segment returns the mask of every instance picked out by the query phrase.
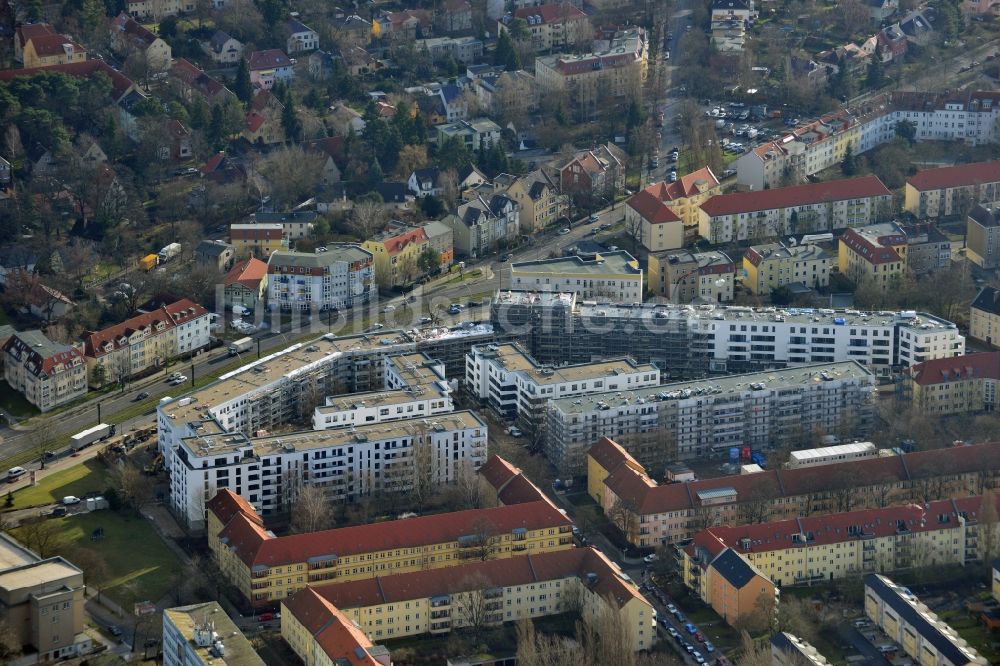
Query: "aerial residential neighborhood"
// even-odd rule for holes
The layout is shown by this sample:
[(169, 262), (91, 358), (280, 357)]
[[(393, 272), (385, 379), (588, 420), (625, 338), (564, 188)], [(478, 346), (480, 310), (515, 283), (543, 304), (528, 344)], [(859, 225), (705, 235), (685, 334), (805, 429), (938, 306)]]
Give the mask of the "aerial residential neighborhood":
[(323, 4), (280, 0), (137, 0), (115, 3), (5, 1), (0, 8), (0, 427), (0, 664), (201, 666), (627, 666), (972, 665), (1000, 663), (1000, 11), (983, 1), (515, 0)]

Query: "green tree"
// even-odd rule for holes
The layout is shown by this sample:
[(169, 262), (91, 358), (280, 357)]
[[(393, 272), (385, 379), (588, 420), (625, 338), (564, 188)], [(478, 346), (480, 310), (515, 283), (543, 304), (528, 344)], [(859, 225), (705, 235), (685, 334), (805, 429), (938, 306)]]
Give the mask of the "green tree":
[(874, 90), (880, 88), (884, 83), (884, 66), (881, 57), (877, 51), (872, 56), (867, 69), (866, 80), (867, 87)]
[(645, 111), (637, 100), (633, 99), (630, 103), (628, 110), (626, 121), (626, 125), (630, 129), (640, 126), (645, 123), (647, 116)]
[(417, 262), (418, 267), (424, 274), (432, 274), (437, 272), (440, 268), (440, 253), (432, 247), (428, 245), (421, 252), (418, 257)]
[(206, 103), (200, 98), (196, 98), (190, 107), (189, 114), (189, 118), (191, 127), (196, 130), (205, 129), (209, 121), (209, 112)]
[(248, 69), (248, 65), (245, 59), (240, 59), (233, 85), (233, 91), (240, 100), (245, 104), (249, 104), (253, 96), (253, 90)]
[(221, 105), (213, 105), (211, 111), (210, 117), (206, 133), (206, 139), (213, 150), (217, 151), (222, 149), (225, 145), (226, 141), (226, 137), (224, 125), (224, 117)]
[(471, 160), (471, 155), (463, 140), (456, 136), (451, 136), (442, 141), (437, 151), (436, 158), (436, 162), (440, 169), (445, 170), (450, 169), (457, 170), (468, 164)]
[(515, 71), (521, 68), (520, 59), (512, 41), (511, 37), (506, 30), (501, 30), (498, 39), (494, 54), (494, 65), (502, 66), (508, 71)]
[(177, 36), (178, 28), (178, 21), (176, 16), (170, 15), (172, 16), (167, 16), (162, 19), (159, 24), (159, 36), (166, 39), (172, 38)]
[(894, 129), (895, 135), (905, 140), (911, 144), (915, 141), (917, 131), (917, 127), (915, 122), (907, 120), (900, 120), (895, 124)]
[(432, 196), (421, 197), (419, 203), (421, 210), (427, 218), (431, 218), (432, 219), (440, 217), (445, 211), (445, 207), (443, 203), (438, 197), (431, 195)]
[(857, 172), (857, 165), (852, 146), (849, 145), (845, 151), (844, 157), (841, 163), (841, 170), (844, 176), (854, 176)]
[(301, 138), (303, 129), (302, 124), (295, 109), (294, 100), (290, 92), (286, 93), (282, 114), (282, 124), (287, 140), (293, 142), (298, 142)]

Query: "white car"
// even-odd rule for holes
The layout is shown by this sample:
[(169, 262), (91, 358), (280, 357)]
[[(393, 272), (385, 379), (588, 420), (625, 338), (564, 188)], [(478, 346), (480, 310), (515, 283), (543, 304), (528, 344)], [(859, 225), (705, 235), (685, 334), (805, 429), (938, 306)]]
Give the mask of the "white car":
[(645, 563), (650, 564), (657, 561), (658, 558), (656, 554), (650, 554), (646, 556), (643, 559)]
[(558, 233), (560, 235), (566, 235), (570, 233), (570, 229), (568, 228), (561, 228)]
[(180, 375), (175, 378), (171, 380), (171, 384), (175, 385), (179, 385), (187, 381), (188, 378), (184, 375)]
[(79, 504), (81, 501), (81, 499), (77, 497), (72, 495), (67, 496), (63, 497), (62, 502), (63, 505), (67, 506)]

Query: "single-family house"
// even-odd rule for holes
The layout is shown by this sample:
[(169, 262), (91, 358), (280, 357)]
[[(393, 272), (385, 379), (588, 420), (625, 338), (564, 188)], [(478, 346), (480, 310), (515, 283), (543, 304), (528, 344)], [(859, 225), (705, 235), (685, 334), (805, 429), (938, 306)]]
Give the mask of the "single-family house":
[(251, 52), (248, 62), (251, 83), (256, 87), (269, 90), (274, 85), (275, 81), (280, 80), (287, 83), (293, 78), (293, 70), (291, 61), (287, 55), (278, 48)]
[(286, 52), (292, 54), (315, 50), (319, 48), (319, 36), (317, 32), (304, 24), (296, 17), (290, 17), (285, 23), (285, 31), (287, 36), (286, 43)]
[(232, 267), (235, 260), (235, 247), (229, 243), (218, 240), (203, 240), (198, 245), (195, 251), (196, 263), (200, 266), (207, 266), (220, 273), (227, 271)]
[(264, 299), (267, 287), (267, 263), (256, 258), (250, 257), (236, 263), (229, 271), (224, 278), (224, 300), (227, 308), (237, 305), (254, 311), (258, 303)]
[(222, 65), (234, 65), (243, 59), (244, 51), (244, 47), (243, 43), (222, 30), (217, 30), (209, 41), (202, 43), (202, 47), (206, 54), (216, 63)]
[(329, 187), (341, 181), (342, 170), (346, 167), (344, 152), (344, 138), (339, 136), (304, 141), (302, 145), (305, 150), (315, 152), (321, 155), (323, 161), (321, 179), (321, 185)]
[(144, 58), (144, 66), (151, 72), (164, 72), (171, 66), (172, 54), (170, 45), (162, 39), (140, 24), (127, 14), (122, 13), (110, 22), (110, 44), (112, 51), (124, 59), (132, 57), (139, 57)]

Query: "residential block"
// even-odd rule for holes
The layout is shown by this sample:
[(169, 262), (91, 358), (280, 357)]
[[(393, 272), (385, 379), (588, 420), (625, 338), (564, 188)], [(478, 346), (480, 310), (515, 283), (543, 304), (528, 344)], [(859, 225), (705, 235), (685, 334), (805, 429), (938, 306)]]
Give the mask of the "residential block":
[(574, 292), (582, 299), (606, 302), (641, 303), (644, 295), (643, 272), (638, 261), (625, 250), (598, 253), (593, 260), (572, 256), (515, 263), (510, 264), (510, 288), (516, 290), (537, 291)]
[(51, 341), (39, 330), (14, 331), (3, 345), (4, 359), (4, 378), (10, 387), (23, 395), (25, 399), (41, 411), (45, 412), (84, 396), (87, 392), (87, 366), (83, 351), (75, 347)]
[(267, 531), (260, 516), (229, 490), (223, 490), (209, 503), (208, 530), (210, 547), (224, 577), (255, 607), (268, 606), (306, 587), (412, 572), (456, 566), (478, 560), (496, 560), (574, 548), (571, 522), (548, 500), (482, 509), (475, 509), (278, 537)]
[(367, 302), (375, 291), (372, 253), (359, 246), (346, 244), (329, 247), (326, 251), (306, 253), (281, 250), (272, 252), (268, 259), (268, 308), (284, 311), (305, 311), (339, 309)]
[(720, 251), (696, 252), (680, 249), (649, 254), (647, 258), (649, 287), (649, 291), (658, 296), (662, 296), (674, 303), (724, 303), (733, 301), (736, 266), (728, 254)]
[(821, 246), (810, 244), (802, 244), (786, 245), (780, 242), (768, 244), (751, 246), (743, 255), (742, 266), (745, 273), (743, 283), (753, 294), (766, 295), (776, 288), (796, 284), (811, 288), (820, 288), (828, 285), (831, 265), (831, 257)]
[(977, 204), (988, 204), (1000, 200), (1000, 164), (991, 161), (923, 170), (907, 179), (904, 191), (904, 209), (920, 219), (955, 215), (970, 210)]
[(970, 337), (983, 341), (992, 346), (996, 346), (1000, 338), (1000, 290), (990, 286), (985, 286), (980, 288), (970, 307), (969, 332)]
[(932, 417), (954, 414), (969, 414), (994, 411), (997, 403), (997, 385), (1000, 380), (1000, 352), (979, 352), (948, 359), (937, 359), (914, 365), (904, 371), (903, 380), (904, 395), (919, 413)]

